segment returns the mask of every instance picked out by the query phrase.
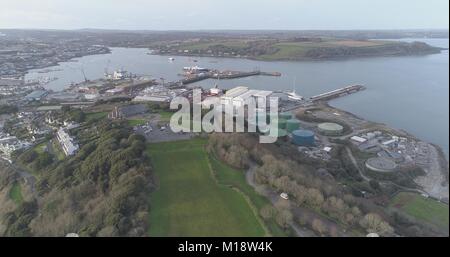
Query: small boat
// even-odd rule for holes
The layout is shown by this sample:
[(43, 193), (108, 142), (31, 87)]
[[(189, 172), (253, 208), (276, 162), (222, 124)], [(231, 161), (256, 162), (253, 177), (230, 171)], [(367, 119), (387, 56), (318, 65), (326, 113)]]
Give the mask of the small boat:
[(167, 59), (170, 61), (174, 61), (176, 59), (172, 57), (171, 57)]
[(297, 101), (300, 101), (304, 99), (304, 98), (296, 93), (296, 78), (294, 78), (293, 88), (292, 92), (286, 92), (287, 95), (289, 99)]
[(296, 93), (295, 94), (295, 90), (294, 92), (289, 92), (285, 93), (288, 95), (288, 98), (293, 100), (300, 101), (304, 99), (304, 98)]

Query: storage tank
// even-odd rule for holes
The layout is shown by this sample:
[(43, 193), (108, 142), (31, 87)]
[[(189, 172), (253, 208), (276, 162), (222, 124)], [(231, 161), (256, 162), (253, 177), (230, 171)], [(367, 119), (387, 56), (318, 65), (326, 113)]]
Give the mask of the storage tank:
[(296, 130), (292, 132), (292, 139), (294, 144), (301, 146), (311, 146), (315, 144), (314, 136), (314, 132), (313, 132), (309, 130)]
[(331, 136), (337, 136), (342, 134), (343, 132), (343, 126), (340, 125), (336, 123), (326, 122), (327, 123), (322, 123), (318, 125), (319, 132), (324, 135)]
[(281, 118), (275, 119), (277, 118), (272, 118), (271, 121), (271, 126), (273, 122), (273, 124), (277, 124), (279, 129), (286, 129), (287, 121), (286, 119)]
[(288, 120), (287, 120), (286, 124), (286, 128), (289, 133), (293, 133), (292, 132), (299, 129), (300, 127), (300, 121), (296, 119), (290, 119)]
[(279, 119), (280, 118), (288, 120), (292, 118), (292, 113), (290, 112), (283, 112), (285, 113), (280, 113), (279, 115)]
[[(276, 137), (283, 138), (281, 137), (286, 137), (288, 134), (286, 130), (284, 129), (278, 129)], [(267, 133), (265, 133), (263, 134), (267, 136), (269, 135), (268, 131)]]

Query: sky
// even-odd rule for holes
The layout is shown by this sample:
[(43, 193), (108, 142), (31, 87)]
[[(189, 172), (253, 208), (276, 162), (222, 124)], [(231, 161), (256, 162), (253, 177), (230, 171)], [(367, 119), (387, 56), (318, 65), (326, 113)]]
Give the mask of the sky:
[(237, 30), (241, 29), (324, 30), (379, 29), (449, 29), (449, 0), (443, 0), (0, 0), (0, 28), (33, 28), (56, 29), (76, 29), (87, 28), (141, 30), (197, 30), (222, 29)]

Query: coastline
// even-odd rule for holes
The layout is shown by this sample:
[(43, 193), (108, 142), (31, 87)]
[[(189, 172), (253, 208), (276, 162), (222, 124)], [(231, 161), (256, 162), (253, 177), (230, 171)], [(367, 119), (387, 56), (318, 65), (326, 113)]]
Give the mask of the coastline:
[[(211, 58), (226, 59), (238, 59), (255, 61), (270, 62), (318, 62), (335, 61), (339, 61), (363, 59), (375, 58), (396, 57), (406, 57), (425, 56), (429, 55), (440, 54), (442, 51), (449, 50), (445, 48), (440, 48), (436, 51), (431, 51), (426, 53), (404, 54), (391, 54), (369, 55), (340, 56), (333, 57), (313, 58), (304, 57), (293, 59), (289, 58), (287, 59), (283, 58), (277, 59), (263, 58), (247, 56), (245, 57), (239, 56), (215, 56), (204, 54), (206, 55), (198, 54), (194, 55), (188, 54), (182, 54), (178, 53), (174, 54), (158, 53), (149, 53), (149, 55), (173, 57)], [(147, 47), (132, 47), (135, 48), (145, 48), (151, 50), (153, 50)]]
[[(426, 175), (417, 177), (415, 180), (429, 195), (443, 202), (448, 203), (449, 199), (449, 162), (440, 146), (423, 140), (403, 129), (393, 128), (385, 124), (371, 121), (358, 116), (352, 113), (332, 106), (327, 101), (318, 103), (316, 107), (326, 107), (339, 113), (366, 123), (369, 128), (368, 130), (375, 129), (381, 129), (392, 133), (393, 134), (402, 136), (414, 141), (426, 143), (431, 149), (431, 154), (435, 154), (437, 157), (426, 166), (422, 168), (426, 171)], [(352, 133), (348, 134), (342, 137), (349, 137)], [(440, 181), (436, 181), (437, 178)]]

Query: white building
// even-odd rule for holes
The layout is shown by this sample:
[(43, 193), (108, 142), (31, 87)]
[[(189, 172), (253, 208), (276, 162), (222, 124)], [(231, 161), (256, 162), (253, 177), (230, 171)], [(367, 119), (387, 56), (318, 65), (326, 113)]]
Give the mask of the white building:
[(272, 91), (258, 90), (250, 90), (246, 87), (236, 87), (227, 91), (221, 98), (221, 104), (225, 106), (232, 105), (235, 112), (239, 108), (244, 106), (252, 101), (258, 105), (256, 109), (261, 109), (261, 105), (265, 104), (266, 109), (270, 106), (270, 96), (273, 92)]
[(59, 141), (64, 152), (67, 156), (72, 155), (77, 151), (79, 147), (73, 140), (65, 130), (61, 127), (60, 127), (57, 132), (57, 136), (58, 140)]
[(352, 140), (358, 143), (363, 143), (367, 141), (367, 140), (368, 139), (357, 136), (352, 136), (351, 139)]
[(31, 144), (28, 142), (18, 140), (15, 136), (6, 136), (8, 137), (4, 137), (0, 138), (0, 153), (2, 153), (2, 155), (6, 156), (8, 160), (13, 152), (20, 149), (29, 147)]

